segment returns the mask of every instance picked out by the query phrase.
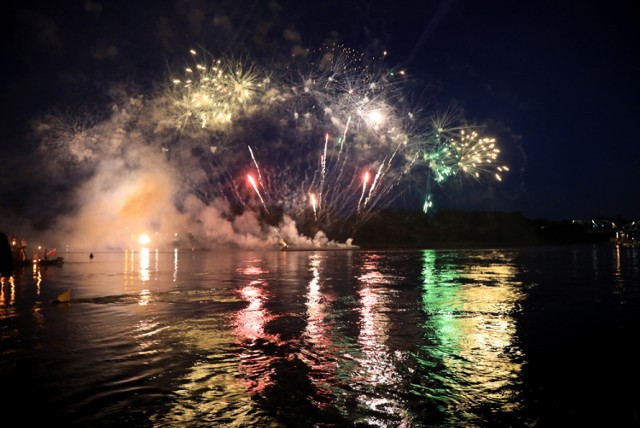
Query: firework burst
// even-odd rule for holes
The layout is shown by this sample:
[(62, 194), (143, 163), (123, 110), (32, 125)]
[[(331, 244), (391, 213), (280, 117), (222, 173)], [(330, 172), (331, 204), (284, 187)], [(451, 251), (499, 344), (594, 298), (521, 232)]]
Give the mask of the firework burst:
[(199, 55), (195, 50), (190, 50), (194, 63), (185, 67), (182, 73), (172, 76), (169, 84), (164, 86), (155, 103), (164, 124), (185, 131), (193, 128), (214, 131), (224, 129), (259, 97), (268, 88), (269, 80), (264, 74), (259, 73), (255, 67), (246, 61), (230, 59), (217, 59), (208, 54)]
[(479, 180), (484, 176), (492, 177), (502, 182), (502, 174), (509, 170), (508, 166), (498, 160), (499, 152), (494, 138), (480, 137), (477, 131), (472, 127), (463, 123), (459, 115), (449, 110), (432, 118), (432, 130), (423, 141), (423, 160), (426, 164), (430, 173), (427, 182), (427, 189), (422, 211), (426, 212), (433, 206), (433, 202), (431, 190), (434, 183), (441, 185), (452, 179), (468, 177)]

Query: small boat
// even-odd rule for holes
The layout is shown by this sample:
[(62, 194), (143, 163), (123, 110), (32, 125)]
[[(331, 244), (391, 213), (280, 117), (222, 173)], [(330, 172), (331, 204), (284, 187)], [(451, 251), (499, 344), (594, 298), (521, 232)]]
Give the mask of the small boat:
[(53, 265), (60, 266), (64, 264), (64, 258), (62, 257), (57, 257), (54, 259), (42, 259), (38, 261), (37, 260), (37, 264), (42, 265)]
[(357, 250), (361, 247), (355, 245), (343, 246), (288, 246), (290, 245), (282, 246), (281, 244), (280, 249), (282, 251), (290, 252), (293, 251), (336, 251), (353, 250)]
[(62, 266), (64, 262), (64, 257), (57, 257), (53, 259), (48, 259), (28, 260), (30, 259), (22, 260), (14, 260), (14, 266), (28, 266), (32, 265), (45, 266), (51, 265)]
[(41, 259), (38, 263), (38, 264), (43, 265), (56, 265), (61, 266), (64, 262), (64, 258), (62, 257), (57, 257), (54, 259), (45, 259), (47, 260)]
[(279, 247), (281, 251), (324, 251), (347, 250), (356, 250), (360, 248), (359, 246), (351, 244), (350, 241), (345, 244), (340, 244), (330, 243), (327, 245), (309, 245), (305, 246), (291, 245), (287, 244), (284, 239), (280, 239), (279, 243)]

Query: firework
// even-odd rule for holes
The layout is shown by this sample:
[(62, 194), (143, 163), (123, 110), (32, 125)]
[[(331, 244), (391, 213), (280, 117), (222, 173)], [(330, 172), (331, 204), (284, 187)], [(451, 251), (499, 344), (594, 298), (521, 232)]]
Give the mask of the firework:
[[(268, 70), (247, 61), (191, 53), (193, 63), (171, 77), (155, 94), (134, 106), (124, 104), (114, 116), (120, 132), (117, 143), (111, 143), (112, 150), (106, 151), (99, 125), (84, 134), (100, 134), (95, 139), (70, 138), (68, 130), (49, 140), (48, 148), (66, 148), (66, 152), (79, 153), (78, 141), (87, 141), (86, 151), (97, 159), (138, 151), (140, 144), (165, 156), (167, 164), (179, 174), (183, 202), (191, 194), (208, 207), (223, 199), (233, 213), (262, 210), (268, 217), (287, 215), (300, 224), (313, 223), (309, 230), (330, 230), (337, 224), (348, 225), (348, 233), (352, 233), (378, 211), (391, 205), (403, 193), (404, 185), (426, 170), (427, 195), (424, 210), (433, 205), (430, 194), (432, 181), (440, 185), (455, 177), (468, 176), (478, 179), (490, 173), (499, 179), (507, 167), (498, 162), (499, 151), (493, 139), (480, 137), (476, 131), (445, 115), (423, 118), (410, 106), (406, 92), (410, 83), (403, 72), (386, 68), (380, 59), (367, 60), (364, 56), (339, 46), (331, 46), (322, 50), (309, 61), (297, 67), (292, 63)], [(256, 194), (261, 203), (256, 207)]]
[(459, 115), (449, 110), (432, 118), (432, 131), (423, 141), (423, 159), (430, 172), (427, 182), (427, 189), (423, 207), (425, 214), (433, 205), (431, 190), (434, 182), (441, 185), (454, 178), (470, 177), (479, 181), (483, 176), (491, 176), (497, 180), (502, 182), (502, 173), (509, 171), (508, 166), (498, 161), (499, 151), (494, 138), (480, 137), (477, 131), (471, 126), (464, 124)]
[(196, 128), (212, 131), (223, 129), (237, 117), (243, 114), (243, 109), (248, 108), (268, 86), (270, 80), (263, 74), (259, 73), (254, 66), (242, 60), (226, 59), (217, 59), (205, 53), (199, 56), (195, 50), (190, 50), (194, 63), (184, 68), (183, 73), (172, 77), (170, 83), (164, 86), (160, 96), (154, 100), (154, 104), (160, 111), (158, 115), (164, 125), (185, 131)]

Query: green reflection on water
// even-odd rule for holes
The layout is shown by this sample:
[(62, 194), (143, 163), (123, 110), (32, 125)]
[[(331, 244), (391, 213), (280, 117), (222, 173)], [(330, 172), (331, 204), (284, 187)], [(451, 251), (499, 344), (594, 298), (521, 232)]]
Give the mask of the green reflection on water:
[(483, 252), (459, 254), (425, 249), (422, 254), (422, 304), (426, 319), (422, 326), (424, 342), (415, 358), (425, 374), (412, 384), (412, 392), (439, 403), (438, 410), (457, 421), (473, 419), (474, 410), (484, 406), (500, 412), (510, 412), (518, 408), (518, 382), (522, 366), (521, 352), (514, 340), (515, 336), (515, 314), (523, 297), (520, 285), (515, 279), (516, 268), (508, 252)]

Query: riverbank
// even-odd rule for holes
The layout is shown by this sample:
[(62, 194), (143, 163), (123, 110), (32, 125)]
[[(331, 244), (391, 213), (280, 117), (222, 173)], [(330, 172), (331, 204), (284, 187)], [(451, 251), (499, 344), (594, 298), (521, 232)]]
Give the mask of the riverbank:
[(363, 248), (449, 248), (527, 246), (534, 245), (602, 243), (611, 242), (615, 237), (615, 228), (606, 228), (594, 230), (591, 223), (568, 220), (559, 222), (541, 219), (530, 219), (517, 212), (502, 212), (480, 211), (473, 212), (457, 211), (443, 211), (430, 216), (420, 212), (398, 211), (386, 211), (378, 214), (358, 230), (353, 240)]

